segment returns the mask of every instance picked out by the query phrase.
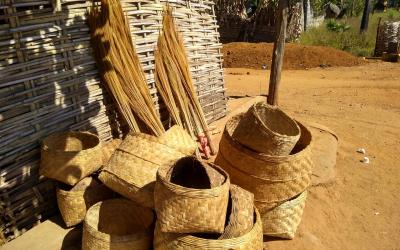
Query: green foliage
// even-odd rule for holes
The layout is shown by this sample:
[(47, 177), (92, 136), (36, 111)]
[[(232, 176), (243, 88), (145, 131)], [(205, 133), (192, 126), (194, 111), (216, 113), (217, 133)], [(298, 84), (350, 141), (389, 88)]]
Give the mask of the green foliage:
[(357, 56), (372, 56), (375, 48), (376, 34), (379, 17), (382, 17), (382, 22), (388, 20), (400, 20), (400, 12), (393, 9), (383, 13), (376, 13), (370, 16), (369, 28), (365, 33), (361, 34), (359, 32), (361, 17), (354, 17), (343, 19), (340, 24), (334, 20), (326, 20), (324, 25), (322, 25), (316, 28), (309, 29), (301, 35), (299, 43), (310, 45), (325, 46), (332, 47), (349, 52)]
[(339, 32), (343, 32), (349, 30), (351, 28), (350, 25), (349, 25), (342, 23), (335, 21), (337, 20), (331, 19), (327, 21), (326, 26), (329, 31)]
[[(311, 5), (315, 13), (319, 15), (324, 14), (324, 7), (326, 4), (330, 2), (338, 6), (342, 9), (344, 7), (348, 8), (347, 9), (347, 16), (358, 16), (358, 15), (362, 14), (365, 2), (365, 0), (309, 0), (311, 1)], [(372, 2), (372, 6), (377, 2), (373, 0)]]

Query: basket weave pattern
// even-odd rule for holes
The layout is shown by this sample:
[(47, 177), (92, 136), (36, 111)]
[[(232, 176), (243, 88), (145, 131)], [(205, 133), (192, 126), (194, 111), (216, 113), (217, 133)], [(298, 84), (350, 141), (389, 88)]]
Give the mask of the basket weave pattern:
[[(301, 193), (310, 185), (312, 169), (313, 164), (311, 158), (311, 135), (307, 129), (300, 124), (303, 133), (303, 138), (299, 141), (300, 151), (292, 155), (286, 156), (271, 156), (254, 152), (244, 147), (238, 143), (232, 138), (232, 134), (239, 120), (243, 116), (237, 115), (227, 122), (225, 130), (220, 143), (220, 150), (215, 162), (227, 171), (230, 175), (232, 182), (254, 193), (255, 199), (263, 202), (278, 203), (289, 199)], [(309, 134), (308, 140), (303, 139)]]
[(188, 188), (169, 182), (168, 173), (173, 166), (167, 165), (160, 167), (157, 173), (157, 179), (155, 189), (155, 208), (160, 229), (164, 232), (183, 233), (222, 233), (224, 229), (227, 208), (229, 195), (229, 188), (230, 182), (229, 177), (226, 172), (213, 164), (209, 164), (208, 166), (218, 171), (224, 178), (220, 185), (212, 187), (208, 189), (202, 189)]
[(69, 132), (65, 133), (59, 133), (51, 135), (44, 140), (42, 145), (41, 160), (40, 173), (49, 178), (57, 180), (70, 185), (74, 185), (81, 180), (100, 168), (103, 163), (103, 160), (101, 156), (101, 146), (99, 138), (95, 135), (87, 132)]
[(231, 185), (230, 188), (231, 210), (230, 213), (227, 226), (226, 226), (223, 234), (218, 239), (227, 239), (239, 237), (246, 234), (252, 230), (254, 222), (254, 195), (251, 193), (235, 185)]
[(122, 199), (114, 199), (97, 203), (89, 209), (85, 218), (83, 230), (82, 247), (83, 250), (106, 250), (110, 249), (127, 250), (131, 250), (150, 249), (152, 244), (154, 215), (150, 209), (143, 208), (128, 200)]
[[(307, 192), (303, 192), (303, 193), (291, 200), (283, 203), (280, 205), (268, 211), (261, 212), (261, 218), (263, 225), (263, 233), (266, 235), (290, 239), (293, 239), (296, 232), (299, 224), (300, 224), (305, 206), (307, 196)], [(260, 203), (255, 202), (256, 207), (258, 207)]]
[(91, 177), (87, 177), (78, 183), (73, 189), (69, 191), (57, 188), (57, 203), (61, 214), (65, 224), (69, 227), (76, 225), (80, 223), (84, 220), (87, 210), (93, 205), (98, 202), (113, 197), (113, 192), (97, 181)]
[(154, 250), (180, 250), (197, 249), (212, 250), (216, 249), (225, 250), (262, 250), (263, 246), (262, 225), (260, 215), (256, 208), (254, 209), (255, 213), (255, 221), (251, 231), (246, 234), (239, 237), (228, 239), (219, 240), (202, 238), (187, 234), (180, 234), (168, 233), (162, 232), (158, 223), (156, 225), (154, 240)]
[(280, 156), (289, 155), (300, 137), (300, 130), (295, 121), (278, 108), (274, 106), (271, 106), (262, 102), (260, 102), (253, 105), (242, 117), (233, 132), (233, 137), (241, 144), (246, 146), (252, 150), (270, 155), (276, 155)]

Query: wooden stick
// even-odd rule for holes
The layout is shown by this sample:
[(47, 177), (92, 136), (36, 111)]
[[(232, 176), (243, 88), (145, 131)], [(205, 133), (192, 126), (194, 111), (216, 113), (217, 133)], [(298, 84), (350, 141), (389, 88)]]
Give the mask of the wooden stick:
[(269, 86), (269, 91), (267, 100), (268, 104), (273, 105), (278, 105), (278, 99), (279, 95), (278, 94), (279, 86), (281, 78), (281, 73), (283, 61), (284, 54), (285, 40), (286, 34), (287, 20), (289, 9), (289, 0), (279, 0), (278, 9), (278, 19), (276, 29), (276, 39), (274, 44), (272, 64), (271, 68), (271, 72)]

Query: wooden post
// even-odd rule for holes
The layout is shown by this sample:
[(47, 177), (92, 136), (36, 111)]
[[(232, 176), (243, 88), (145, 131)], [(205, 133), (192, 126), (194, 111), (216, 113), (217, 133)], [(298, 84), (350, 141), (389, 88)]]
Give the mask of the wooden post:
[(268, 104), (273, 105), (278, 105), (278, 91), (281, 78), (281, 73), (283, 61), (284, 53), (285, 42), (287, 22), (288, 15), (289, 9), (289, 0), (279, 0), (278, 7), (278, 18), (276, 24), (276, 39), (274, 44), (273, 55), (271, 70), (269, 86), (269, 91), (267, 100)]
[(361, 22), (360, 29), (360, 33), (362, 33), (366, 32), (368, 28), (369, 20), (370, 9), (371, 1), (369, 0), (365, 0), (364, 8), (362, 17)]

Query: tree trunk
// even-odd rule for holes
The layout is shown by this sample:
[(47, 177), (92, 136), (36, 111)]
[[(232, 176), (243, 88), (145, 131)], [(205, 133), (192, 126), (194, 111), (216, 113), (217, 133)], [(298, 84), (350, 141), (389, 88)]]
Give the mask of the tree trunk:
[(308, 17), (307, 19), (308, 11), (308, 0), (303, 0), (303, 9), (304, 23), (303, 28), (304, 26), (304, 31), (308, 30), (307, 29), (307, 27)]
[(278, 19), (276, 23), (276, 35), (273, 52), (273, 57), (272, 62), (270, 79), (269, 86), (269, 90), (267, 102), (271, 105), (278, 105), (278, 94), (279, 86), (281, 78), (281, 73), (283, 61), (284, 53), (285, 42), (287, 22), (289, 9), (289, 0), (279, 0), (278, 9)]
[(368, 27), (369, 20), (370, 6), (370, 0), (365, 0), (365, 4), (362, 17), (360, 29), (360, 33), (363, 33), (367, 31)]

